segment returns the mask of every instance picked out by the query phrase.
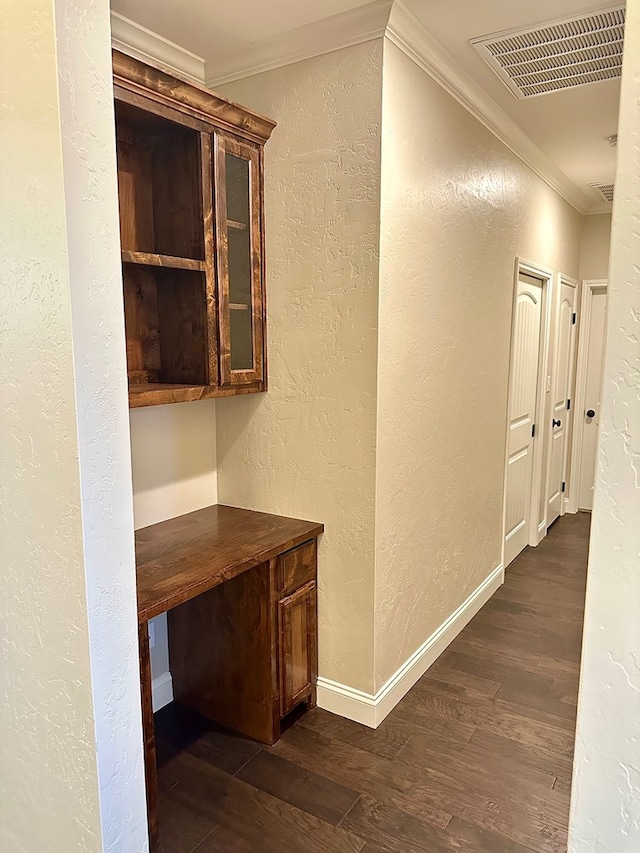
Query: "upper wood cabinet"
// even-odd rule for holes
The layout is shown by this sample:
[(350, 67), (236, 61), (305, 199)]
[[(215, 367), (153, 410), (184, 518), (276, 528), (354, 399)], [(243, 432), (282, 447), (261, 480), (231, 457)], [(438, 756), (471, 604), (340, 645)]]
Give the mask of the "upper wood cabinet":
[(130, 406), (144, 406), (267, 390), (266, 360), (263, 195), (263, 147), (276, 123), (199, 87), (114, 50), (113, 59), (121, 239)]

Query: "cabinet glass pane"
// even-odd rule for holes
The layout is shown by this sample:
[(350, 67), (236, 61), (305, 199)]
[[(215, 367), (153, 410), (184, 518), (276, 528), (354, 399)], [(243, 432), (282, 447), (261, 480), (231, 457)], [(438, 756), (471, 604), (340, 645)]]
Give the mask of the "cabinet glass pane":
[(226, 152), (226, 190), (227, 200), (229, 289), (231, 370), (252, 370), (254, 365), (252, 325), (252, 275), (250, 200), (250, 165), (248, 161), (230, 154)]

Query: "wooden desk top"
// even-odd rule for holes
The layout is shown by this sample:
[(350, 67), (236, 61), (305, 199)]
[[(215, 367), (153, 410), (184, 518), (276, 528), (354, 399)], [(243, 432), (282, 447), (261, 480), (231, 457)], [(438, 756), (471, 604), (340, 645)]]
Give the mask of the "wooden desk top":
[(323, 524), (219, 505), (215, 505), (135, 531), (136, 546), (138, 621), (142, 623), (268, 560), (272, 557), (319, 535), (324, 529)]

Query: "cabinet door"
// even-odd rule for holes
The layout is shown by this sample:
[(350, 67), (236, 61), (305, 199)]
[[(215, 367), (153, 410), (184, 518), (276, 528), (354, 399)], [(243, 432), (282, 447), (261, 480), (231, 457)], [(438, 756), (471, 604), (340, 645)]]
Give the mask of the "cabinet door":
[(281, 710), (283, 717), (301, 701), (311, 695), (315, 687), (317, 662), (316, 627), (316, 611), (317, 605), (316, 582), (312, 581), (303, 586), (291, 595), (279, 601), (279, 653), (281, 688)]
[(264, 288), (263, 283), (261, 177), (261, 151), (259, 147), (222, 134), (215, 134), (215, 171), (218, 303), (220, 384), (225, 387), (262, 383), (265, 375), (264, 338)]

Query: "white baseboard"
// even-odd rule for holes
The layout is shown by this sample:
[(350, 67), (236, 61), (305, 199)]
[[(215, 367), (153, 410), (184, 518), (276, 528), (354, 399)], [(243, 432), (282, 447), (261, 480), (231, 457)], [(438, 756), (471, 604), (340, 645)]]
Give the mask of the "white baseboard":
[(173, 701), (173, 690), (171, 673), (168, 671), (155, 678), (152, 682), (152, 704), (154, 713)]
[(504, 581), (504, 568), (499, 564), (455, 612), (420, 646), (375, 695), (364, 692), (319, 676), (317, 686), (317, 703), (323, 709), (373, 728), (377, 727), (488, 600)]

